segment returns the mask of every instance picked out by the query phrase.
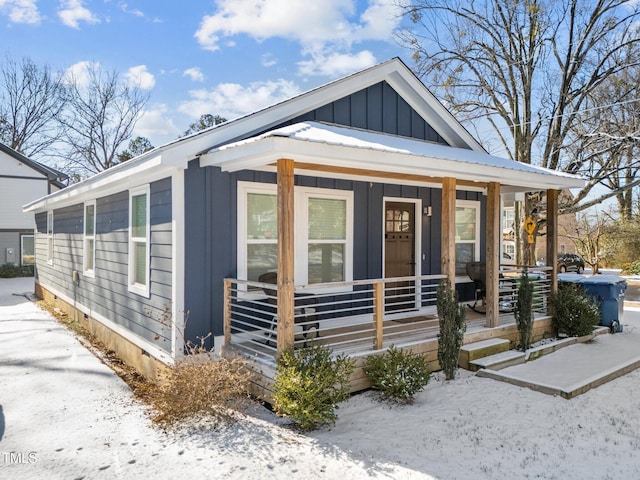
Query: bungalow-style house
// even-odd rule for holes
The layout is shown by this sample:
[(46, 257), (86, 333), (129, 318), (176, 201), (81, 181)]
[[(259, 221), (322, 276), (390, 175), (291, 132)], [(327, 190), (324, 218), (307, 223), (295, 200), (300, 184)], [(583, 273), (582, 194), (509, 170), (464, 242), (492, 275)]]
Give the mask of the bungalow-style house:
[[(481, 295), (481, 312), (469, 325), (467, 342), (489, 337), (514, 338), (517, 334), (508, 305), (513, 292), (503, 292), (500, 267), (501, 200), (520, 192), (546, 190), (549, 196), (549, 258), (555, 258), (554, 203), (559, 190), (583, 185), (581, 178), (489, 155), (399, 59), (393, 59), (259, 111), (164, 145), (68, 188), (28, 204), (24, 209), (36, 215), (36, 293), (86, 320), (95, 334), (143, 373), (152, 377), (161, 363), (171, 363), (183, 355), (184, 341), (203, 341), (227, 354), (251, 358), (267, 389), (275, 367), (275, 358), (283, 349), (318, 342), (359, 357), (392, 344), (423, 352), (437, 363), (435, 289), (445, 276), (457, 284), (463, 301)], [(466, 271), (467, 262), (483, 261), (487, 284), (478, 289)], [(555, 273), (550, 265), (541, 275), (540, 296), (554, 288)], [(538, 333), (550, 328), (543, 298), (537, 308)]]
[(66, 175), (30, 159), (0, 142), (0, 264), (29, 265), (34, 264), (34, 230), (35, 224), (33, 214), (22, 212), (22, 205), (65, 187)]

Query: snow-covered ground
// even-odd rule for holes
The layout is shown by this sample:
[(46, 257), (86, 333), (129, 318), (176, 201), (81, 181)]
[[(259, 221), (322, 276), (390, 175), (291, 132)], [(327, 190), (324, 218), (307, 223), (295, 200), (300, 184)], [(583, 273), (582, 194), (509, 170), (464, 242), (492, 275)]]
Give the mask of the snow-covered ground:
[[(0, 280), (0, 479), (138, 479), (212, 478), (219, 479), (351, 479), (374, 478), (423, 479), (640, 479), (640, 371), (635, 371), (569, 401), (461, 372), (457, 380), (445, 383), (437, 374), (412, 406), (393, 407), (378, 402), (372, 392), (357, 395), (340, 406), (338, 422), (334, 427), (303, 435), (288, 429), (285, 422), (257, 405), (251, 413), (232, 426), (215, 431), (193, 427), (169, 434), (154, 428), (126, 385), (79, 343), (74, 336), (25, 298), (5, 294), (32, 289), (31, 279)], [(640, 348), (640, 309), (626, 309), (622, 339), (637, 337)]]

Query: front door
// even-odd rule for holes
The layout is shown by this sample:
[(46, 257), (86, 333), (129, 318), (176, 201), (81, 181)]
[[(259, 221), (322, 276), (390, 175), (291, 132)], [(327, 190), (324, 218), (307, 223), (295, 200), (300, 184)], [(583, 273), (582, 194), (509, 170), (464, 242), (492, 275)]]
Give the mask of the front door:
[[(385, 203), (385, 278), (405, 277), (415, 275), (415, 204), (402, 202), (390, 201)], [(415, 309), (415, 299), (414, 282), (405, 280), (405, 281), (385, 283), (385, 304), (387, 310)]]

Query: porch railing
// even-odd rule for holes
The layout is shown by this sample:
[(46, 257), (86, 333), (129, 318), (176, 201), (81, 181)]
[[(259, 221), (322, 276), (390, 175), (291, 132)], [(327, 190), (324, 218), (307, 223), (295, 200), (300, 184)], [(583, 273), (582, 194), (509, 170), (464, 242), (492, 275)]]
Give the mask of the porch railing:
[[(401, 319), (408, 316), (425, 315), (435, 319), (437, 286), (444, 275), (428, 275), (295, 286), (295, 329), (294, 348), (303, 347), (313, 340), (341, 350), (346, 349), (351, 345), (369, 341), (372, 349), (382, 349), (384, 341), (392, 341), (407, 328), (400, 322), (386, 322), (391, 319)], [(225, 279), (225, 344), (237, 344), (259, 356), (274, 357), (276, 353), (277, 317), (277, 287), (272, 284), (235, 279)]]
[[(366, 350), (378, 350), (406, 337), (408, 330), (428, 332), (430, 337), (435, 337), (439, 328), (436, 312), (436, 288), (445, 275), (429, 275), (295, 286), (295, 319), (294, 348), (300, 348), (312, 342), (325, 344), (338, 351)], [(273, 359), (277, 352), (277, 285), (236, 279), (225, 279), (224, 322), (225, 344), (238, 346), (258, 357)], [(513, 314), (523, 267), (501, 266), (500, 306), (501, 316)], [(534, 285), (533, 311), (535, 315), (546, 315), (549, 303), (552, 267), (528, 267), (529, 277)]]

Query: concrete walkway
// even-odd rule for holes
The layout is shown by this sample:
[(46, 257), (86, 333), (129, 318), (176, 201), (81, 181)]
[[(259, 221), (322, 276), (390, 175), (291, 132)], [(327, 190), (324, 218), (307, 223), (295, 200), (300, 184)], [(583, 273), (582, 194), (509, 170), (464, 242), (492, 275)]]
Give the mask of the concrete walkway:
[(640, 367), (640, 308), (630, 303), (626, 303), (623, 321), (623, 333), (599, 335), (592, 342), (571, 345), (533, 361), (496, 371), (488, 370), (479, 370), (478, 375), (530, 388), (545, 393), (571, 398)]

